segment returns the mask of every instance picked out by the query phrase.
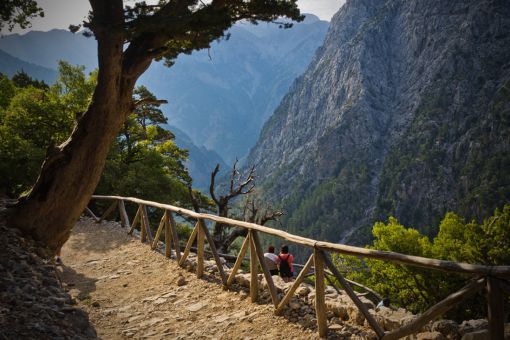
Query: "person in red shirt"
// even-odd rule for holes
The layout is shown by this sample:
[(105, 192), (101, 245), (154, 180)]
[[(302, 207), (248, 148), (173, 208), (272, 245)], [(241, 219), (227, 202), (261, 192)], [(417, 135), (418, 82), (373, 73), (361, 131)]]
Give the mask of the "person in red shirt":
[(293, 280), (294, 273), (293, 264), (293, 255), (289, 254), (289, 250), (288, 245), (282, 245), (281, 248), (280, 254), (278, 255), (279, 263), (279, 271), (280, 275), (285, 282), (288, 282)]

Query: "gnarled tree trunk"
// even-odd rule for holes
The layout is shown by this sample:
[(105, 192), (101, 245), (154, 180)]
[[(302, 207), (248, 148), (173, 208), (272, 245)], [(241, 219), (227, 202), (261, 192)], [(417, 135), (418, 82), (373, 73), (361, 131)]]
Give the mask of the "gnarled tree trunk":
[(100, 17), (109, 23), (108, 27), (99, 28), (94, 32), (98, 43), (98, 53), (99, 71), (97, 85), (89, 108), (78, 122), (69, 139), (61, 145), (48, 152), (37, 181), (29, 193), (19, 199), (18, 203), (12, 207), (8, 217), (9, 225), (18, 228), (55, 253), (68, 239), (71, 229), (88, 203), (99, 181), (110, 146), (121, 128), (126, 117), (132, 109), (132, 93), (137, 78), (150, 64), (150, 60), (144, 62), (136, 73), (132, 72), (132, 65), (127, 65), (123, 53), (124, 36), (121, 31), (115, 32), (112, 27), (124, 23), (122, 1), (110, 2), (92, 1), (95, 16)]

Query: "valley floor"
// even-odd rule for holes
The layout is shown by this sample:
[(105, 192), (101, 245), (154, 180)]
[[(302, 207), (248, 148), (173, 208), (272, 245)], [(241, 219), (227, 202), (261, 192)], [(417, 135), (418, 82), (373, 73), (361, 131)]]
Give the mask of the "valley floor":
[[(161, 254), (151, 250), (147, 244), (141, 244), (139, 239), (127, 235), (126, 231), (116, 223), (103, 222), (99, 225), (88, 219), (82, 219), (75, 227), (71, 237), (64, 247), (62, 253), (63, 265), (61, 269), (64, 286), (76, 300), (79, 307), (89, 313), (89, 317), (99, 337), (104, 339), (139, 338), (248, 339), (312, 339), (317, 338), (316, 332), (274, 315), (272, 305), (266, 304), (252, 304), (244, 291), (224, 291), (215, 276), (197, 279), (195, 274), (180, 268), (174, 260), (168, 260)], [(331, 334), (333, 338), (338, 338), (335, 334)]]

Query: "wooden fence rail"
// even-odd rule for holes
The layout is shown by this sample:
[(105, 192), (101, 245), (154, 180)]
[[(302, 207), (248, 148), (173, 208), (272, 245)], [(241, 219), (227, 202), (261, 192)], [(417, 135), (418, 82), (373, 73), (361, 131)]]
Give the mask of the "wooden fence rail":
[[(197, 251), (197, 276), (202, 277), (204, 272), (205, 242), (207, 242), (217, 266), (224, 287), (231, 286), (248, 250), (250, 251), (250, 270), (251, 274), (250, 295), (252, 303), (258, 300), (258, 271), (259, 265), (266, 280), (268, 289), (277, 314), (281, 313), (313, 265), (315, 269), (315, 287), (316, 291), (315, 306), (319, 336), (324, 337), (328, 333), (325, 300), (325, 279), (329, 279), (327, 274), (333, 275), (343, 287), (346, 293), (365, 317), (368, 323), (380, 339), (397, 339), (417, 332), (427, 323), (437, 318), (483, 288), (487, 290), (489, 329), (492, 339), (502, 339), (504, 332), (504, 296), (509, 294), (510, 266), (488, 266), (440, 260), (326, 242), (317, 241), (260, 225), (193, 211), (170, 205), (129, 197), (93, 195), (92, 199), (114, 201), (99, 218), (87, 207), (85, 211), (98, 222), (108, 217), (117, 207), (122, 226), (130, 228), (129, 234), (139, 225), (141, 242), (149, 242), (153, 249), (157, 246), (162, 233), (164, 234), (165, 255), (170, 258), (172, 242), (179, 265), (183, 266), (195, 242)], [(390, 332), (385, 332), (352, 289), (351, 282), (345, 279), (329, 258), (328, 252), (350, 255), (442, 271), (473, 275), (474, 279), (459, 291), (450, 295), (432, 307), (412, 322)], [(288, 292), (279, 300), (275, 285), (265, 262), (258, 233), (274, 236), (301, 246), (313, 249), (313, 253)], [(246, 228), (248, 232), (229, 276), (227, 277), (212, 238), (204, 221), (212, 221), (235, 227)], [(196, 219), (196, 223), (182, 254), (173, 213)], [(164, 210), (154, 238), (150, 229), (147, 207)], [(130, 226), (125, 207), (126, 202), (137, 204), (138, 209)]]

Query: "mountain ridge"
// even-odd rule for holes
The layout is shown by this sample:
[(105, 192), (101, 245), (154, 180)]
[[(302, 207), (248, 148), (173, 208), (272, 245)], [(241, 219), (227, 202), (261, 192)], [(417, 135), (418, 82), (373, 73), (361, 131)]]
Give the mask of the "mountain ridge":
[[(258, 170), (265, 197), (280, 204), (288, 213), (284, 221), (290, 231), (320, 239), (365, 243), (369, 241), (370, 225), (393, 214), (405, 225), (415, 227), (432, 237), (437, 230), (437, 224), (446, 211), (453, 210), (468, 218), (482, 218), (510, 199), (510, 179), (499, 170), (510, 164), (508, 133), (509, 100), (505, 87), (510, 88), (510, 51), (506, 44), (510, 42), (510, 6), (500, 1), (453, 1), (446, 4), (438, 0), (425, 4), (416, 2), (363, 0), (347, 2), (333, 18), (324, 43), (302, 77), (298, 78), (262, 130), (259, 140), (248, 156), (248, 164), (259, 164)], [(479, 130), (494, 121), (490, 146)], [(452, 148), (459, 148), (468, 156), (466, 160), (455, 158)], [(494, 165), (486, 166), (476, 153), (493, 160)], [(474, 170), (479, 167), (484, 171), (483, 177)], [(476, 199), (477, 191), (483, 196)]]
[[(292, 29), (279, 29), (277, 25), (262, 23), (258, 25), (238, 24), (228, 31), (230, 39), (213, 43), (209, 50), (196, 52), (191, 55), (179, 56), (174, 66), (168, 69), (162, 63), (154, 62), (146, 73), (141, 77), (139, 84), (147, 86), (158, 98), (168, 99), (169, 104), (163, 109), (171, 124), (186, 132), (195, 145), (216, 151), (228, 164), (237, 158), (242, 159), (255, 142), (264, 121), (269, 117), (294, 78), (303, 72), (326, 33), (328, 23), (309, 14), (304, 22), (295, 24)], [(0, 49), (20, 59), (55, 69), (60, 58), (75, 64), (85, 65), (88, 72), (97, 66), (95, 40), (63, 30), (53, 30), (48, 32), (30, 32), (24, 35), (10, 35), (0, 39)]]
[(32, 63), (26, 62), (7, 53), (0, 49), (0, 72), (10, 77), (14, 76), (18, 71), (24, 71), (29, 74), (34, 78), (45, 82), (49, 84), (53, 83), (57, 77), (57, 73), (55, 70), (38, 65)]

